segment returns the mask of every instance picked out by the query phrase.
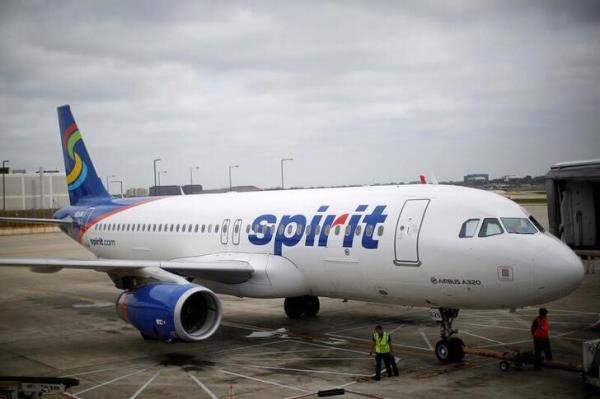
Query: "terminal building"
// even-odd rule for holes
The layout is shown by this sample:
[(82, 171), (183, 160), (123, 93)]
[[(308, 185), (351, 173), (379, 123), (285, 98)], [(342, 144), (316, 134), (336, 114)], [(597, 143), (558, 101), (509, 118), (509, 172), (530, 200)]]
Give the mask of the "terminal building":
[(546, 186), (550, 232), (559, 238), (582, 255), (600, 255), (600, 159), (595, 160), (568, 162), (554, 164), (546, 175)]
[(55, 209), (69, 205), (69, 199), (67, 190), (65, 173), (54, 170), (45, 170), (41, 169), (35, 172), (30, 172), (23, 170), (15, 169), (6, 174), (2, 175), (2, 180), (0, 180), (0, 209), (4, 209), (8, 211), (40, 209)]

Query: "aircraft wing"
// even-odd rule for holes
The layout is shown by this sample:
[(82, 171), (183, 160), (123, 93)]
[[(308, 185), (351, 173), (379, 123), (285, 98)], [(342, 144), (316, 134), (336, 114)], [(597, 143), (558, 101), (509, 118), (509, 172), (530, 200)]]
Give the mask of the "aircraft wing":
[(10, 217), (0, 217), (0, 222), (20, 223), (41, 224), (67, 225), (73, 224), (73, 220), (67, 220), (47, 218), (32, 218)]
[(130, 271), (134, 274), (161, 269), (179, 276), (187, 277), (200, 278), (227, 283), (241, 283), (246, 281), (252, 276), (254, 269), (248, 262), (237, 260), (216, 260), (200, 261), (196, 259), (188, 261), (184, 259), (169, 261), (131, 260), (113, 259), (71, 259), (49, 258), (0, 258), (0, 267), (30, 267), (32, 272), (45, 273), (54, 273), (64, 268), (71, 269), (84, 269), (110, 273), (126, 274)]

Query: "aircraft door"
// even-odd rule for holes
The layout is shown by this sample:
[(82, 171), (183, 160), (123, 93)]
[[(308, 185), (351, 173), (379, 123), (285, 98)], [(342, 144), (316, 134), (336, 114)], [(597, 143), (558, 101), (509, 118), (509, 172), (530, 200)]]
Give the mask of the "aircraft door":
[(405, 202), (398, 219), (395, 235), (395, 258), (394, 263), (399, 266), (420, 266), (421, 262), (419, 256), (419, 237), (422, 224), (430, 199), (410, 199)]
[(225, 219), (222, 224), (221, 229), (221, 243), (225, 245), (226, 244), (228, 243), (228, 239), (230, 219)]
[(240, 241), (240, 237), (242, 226), (242, 221), (241, 219), (237, 219), (234, 224), (233, 228), (232, 237), (232, 241), (234, 245), (239, 245)]

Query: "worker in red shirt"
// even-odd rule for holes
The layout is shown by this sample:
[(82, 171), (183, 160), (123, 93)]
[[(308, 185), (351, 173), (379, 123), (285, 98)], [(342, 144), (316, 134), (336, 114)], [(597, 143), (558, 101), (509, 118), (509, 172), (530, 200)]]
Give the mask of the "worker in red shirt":
[(552, 356), (549, 337), (549, 325), (547, 315), (547, 309), (543, 308), (539, 308), (539, 316), (534, 319), (531, 326), (531, 331), (534, 343), (534, 364), (536, 370), (540, 370), (542, 362), (542, 352), (544, 352), (545, 360), (552, 361)]

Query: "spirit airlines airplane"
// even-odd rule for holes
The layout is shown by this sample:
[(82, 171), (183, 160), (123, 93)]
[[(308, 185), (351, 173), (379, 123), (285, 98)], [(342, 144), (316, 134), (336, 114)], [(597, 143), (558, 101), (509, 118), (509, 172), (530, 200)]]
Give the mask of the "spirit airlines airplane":
[(68, 105), (57, 108), (71, 206), (56, 211), (53, 219), (18, 219), (24, 222), (53, 223), (99, 257), (94, 260), (23, 258), (0, 258), (0, 266), (24, 266), (41, 273), (55, 272), (67, 267), (105, 272), (122, 292), (115, 303), (120, 317), (137, 328), (145, 339), (196, 341), (209, 338), (218, 329), (223, 311), (216, 293), (255, 298), (285, 298), (284, 310), (291, 319), (318, 314), (319, 296), (384, 303), (430, 307), (441, 325), (441, 338), (436, 347), (436, 356), (445, 363), (463, 359), (463, 343), (451, 326), (460, 308), (483, 309), (514, 308), (542, 303), (566, 296), (582, 283), (584, 269), (579, 258), (563, 243), (548, 233), (519, 205), (501, 196), (481, 190), (441, 185), (409, 185), (311, 190), (299, 190), (118, 199), (112, 198), (99, 179)]

